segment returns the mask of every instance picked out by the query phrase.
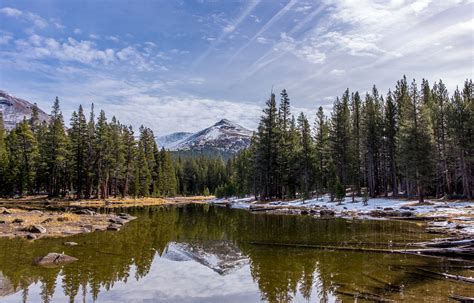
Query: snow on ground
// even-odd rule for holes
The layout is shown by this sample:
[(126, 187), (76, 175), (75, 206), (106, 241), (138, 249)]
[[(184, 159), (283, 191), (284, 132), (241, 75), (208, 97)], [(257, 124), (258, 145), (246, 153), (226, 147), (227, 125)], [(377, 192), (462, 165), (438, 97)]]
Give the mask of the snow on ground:
[[(356, 216), (369, 217), (373, 216), (374, 212), (393, 211), (402, 213), (411, 212), (410, 216), (427, 217), (434, 218), (427, 225), (433, 230), (457, 230), (458, 233), (474, 236), (474, 201), (467, 201), (457, 202), (434, 200), (426, 200), (425, 204), (420, 205), (415, 201), (401, 199), (387, 198), (379, 198), (369, 199), (366, 206), (360, 197), (355, 198), (354, 202), (352, 202), (352, 197), (346, 197), (341, 203), (335, 202), (331, 202), (329, 196), (326, 195), (321, 197), (312, 199), (304, 200), (300, 199), (289, 201), (273, 201), (264, 205), (268, 207), (274, 206), (284, 211), (285, 209), (296, 208), (300, 210), (308, 210), (329, 209), (334, 211), (337, 216), (346, 217), (352, 217)], [(227, 199), (215, 199), (208, 202), (215, 204), (226, 204), (232, 208), (245, 209), (249, 209), (256, 201), (252, 198), (231, 198)]]

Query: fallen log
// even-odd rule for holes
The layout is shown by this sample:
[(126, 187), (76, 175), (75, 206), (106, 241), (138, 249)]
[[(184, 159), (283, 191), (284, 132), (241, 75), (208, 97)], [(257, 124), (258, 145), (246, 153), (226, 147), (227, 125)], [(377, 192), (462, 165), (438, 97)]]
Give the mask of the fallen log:
[(468, 297), (457, 295), (452, 295), (449, 297), (457, 301), (464, 303), (473, 303), (474, 301), (474, 297)]
[(459, 281), (467, 283), (474, 284), (474, 278), (467, 277), (463, 276), (436, 272), (420, 268), (418, 268), (418, 270), (435, 275), (441, 276), (451, 280)]

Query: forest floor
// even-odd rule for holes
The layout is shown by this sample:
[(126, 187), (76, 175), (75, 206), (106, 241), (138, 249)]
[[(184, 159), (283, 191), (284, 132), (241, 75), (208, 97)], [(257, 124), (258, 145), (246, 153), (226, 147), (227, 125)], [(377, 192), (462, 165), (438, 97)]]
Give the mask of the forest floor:
[(444, 200), (428, 199), (423, 203), (412, 200), (389, 198), (380, 198), (368, 199), (366, 206), (360, 197), (346, 197), (342, 202), (331, 202), (328, 196), (305, 200), (299, 199), (295, 200), (273, 201), (264, 203), (258, 202), (251, 198), (235, 199), (212, 199), (209, 203), (224, 204), (228, 207), (235, 208), (247, 209), (253, 212), (260, 212), (309, 215), (324, 217), (338, 217), (350, 219), (383, 219), (417, 221), (426, 222), (428, 232), (444, 234), (457, 237), (474, 237), (474, 201), (458, 200)]
[[(202, 203), (214, 197), (191, 197), (161, 198), (142, 198), (138, 199), (128, 198), (93, 199), (85, 200), (49, 199), (45, 196), (27, 196), (22, 198), (10, 199), (0, 199), (0, 237), (21, 237), (33, 240), (43, 237), (61, 237), (100, 230), (118, 231), (124, 225), (135, 218), (125, 213), (120, 213), (124, 208), (195, 203)], [(100, 209), (104, 211), (95, 212)]]

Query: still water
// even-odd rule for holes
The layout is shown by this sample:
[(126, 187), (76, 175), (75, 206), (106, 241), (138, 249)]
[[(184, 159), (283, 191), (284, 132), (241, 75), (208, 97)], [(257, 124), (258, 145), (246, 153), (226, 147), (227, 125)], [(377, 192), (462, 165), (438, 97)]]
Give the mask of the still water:
[[(435, 237), (423, 231), (423, 227), (413, 223), (389, 221), (357, 221), (337, 219), (324, 220), (301, 216), (252, 214), (242, 210), (235, 210), (207, 205), (189, 205), (178, 207), (156, 207), (128, 210), (139, 219), (128, 224), (119, 232), (97, 232), (65, 238), (81, 245), (74, 247), (63, 246), (64, 239), (41, 239), (31, 243), (21, 239), (0, 239), (0, 302), (261, 302), (363, 302), (387, 300), (410, 302), (449, 302), (449, 295), (473, 296), (472, 285), (443, 279), (432, 272), (446, 272), (472, 276), (472, 264), (427, 257), (354, 251), (319, 249), (323, 246), (381, 248), (385, 249), (404, 247), (407, 243), (427, 240)], [(43, 268), (32, 265), (32, 259), (50, 252), (62, 252), (80, 259), (76, 262), (59, 268)]]

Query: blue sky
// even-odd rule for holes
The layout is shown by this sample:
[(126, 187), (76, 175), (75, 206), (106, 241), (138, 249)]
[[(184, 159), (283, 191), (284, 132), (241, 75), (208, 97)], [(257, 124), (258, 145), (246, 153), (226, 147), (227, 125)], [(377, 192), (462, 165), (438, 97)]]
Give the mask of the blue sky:
[(14, 1), (0, 0), (0, 88), (14, 95), (35, 102), (48, 112), (55, 96), (59, 96), (66, 117), (81, 104), (88, 106), (93, 101), (97, 108), (105, 109), (109, 117), (115, 115), (123, 122), (137, 127), (142, 124), (152, 127), (158, 135), (178, 131), (194, 131), (207, 126), (222, 118), (228, 118), (251, 128), (255, 127), (263, 105), (271, 90), (288, 89), (294, 112), (303, 111), (311, 116), (320, 104), (329, 110), (335, 97), (342, 94), (345, 88), (366, 92), (375, 83), (383, 94), (404, 74), (420, 81), (424, 77), (432, 82), (442, 78), (451, 91), (465, 79), (473, 77), (474, 27), (474, 4), (472, 0), (416, 0), (368, 1), (364, 0), (318, 1), (291, 0), (211, 1), (103, 1)]

